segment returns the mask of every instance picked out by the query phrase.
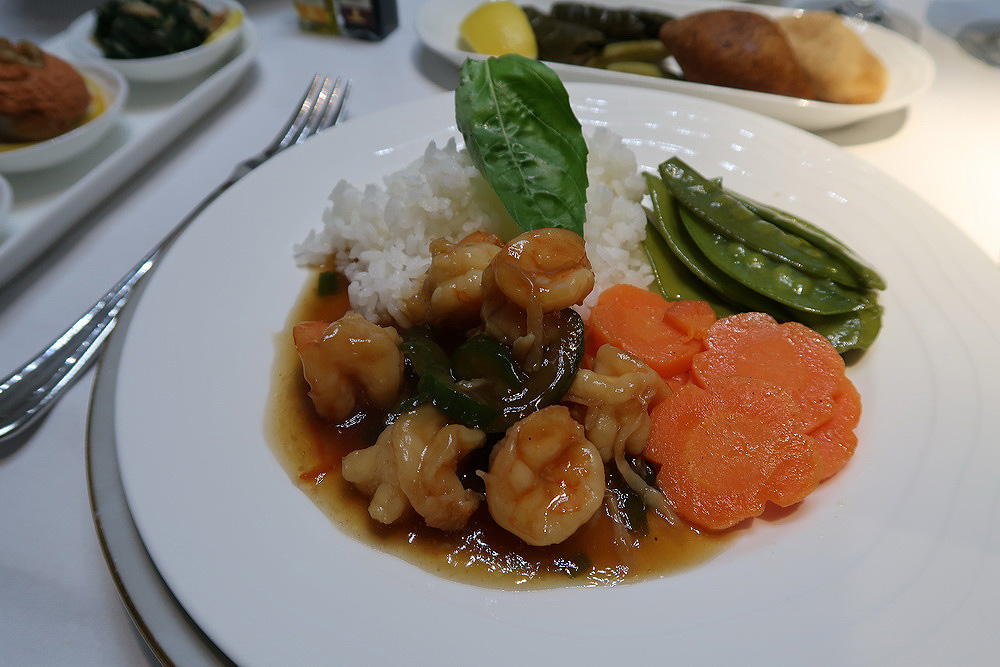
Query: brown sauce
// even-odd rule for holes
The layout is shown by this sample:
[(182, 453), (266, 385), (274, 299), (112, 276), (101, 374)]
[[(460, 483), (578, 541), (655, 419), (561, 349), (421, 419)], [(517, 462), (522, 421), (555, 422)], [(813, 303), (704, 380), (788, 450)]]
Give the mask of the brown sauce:
[[(369, 499), (343, 480), (340, 470), (341, 461), (348, 452), (371, 445), (379, 432), (374, 419), (361, 419), (351, 427), (336, 427), (318, 418), (307, 395), (308, 387), (302, 376), (300, 363), (291, 341), (291, 325), (304, 320), (335, 321), (348, 307), (346, 289), (331, 297), (315, 297), (315, 280), (310, 281), (292, 312), (285, 331), (276, 339), (276, 358), (267, 420), (272, 450), (292, 480), (341, 530), (377, 549), (394, 555), (437, 575), (470, 584), (499, 589), (521, 589), (618, 584), (667, 575), (701, 563), (718, 553), (728, 541), (727, 535), (704, 534), (686, 526), (672, 527), (651, 510), (647, 511), (648, 532), (642, 537), (627, 532), (627, 540), (616, 539), (616, 524), (604, 508), (563, 544), (535, 548), (495, 525), (484, 502), (461, 531), (450, 533), (427, 527), (417, 515), (388, 527), (371, 519), (367, 511)], [(478, 478), (470, 471), (462, 477), (468, 486), (481, 491)]]

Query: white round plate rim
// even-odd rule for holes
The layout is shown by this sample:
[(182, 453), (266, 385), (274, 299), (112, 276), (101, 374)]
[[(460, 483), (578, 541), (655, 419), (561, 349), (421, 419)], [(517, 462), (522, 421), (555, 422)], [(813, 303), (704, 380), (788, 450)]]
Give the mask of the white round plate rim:
[[(883, 99), (869, 104), (838, 104), (670, 79), (666, 79), (558, 63), (547, 63), (565, 81), (616, 83), (689, 94), (737, 106), (778, 119), (808, 130), (825, 130), (839, 127), (904, 108), (924, 93), (934, 81), (935, 62), (922, 47), (902, 36), (878, 25), (844, 19), (864, 39), (869, 48), (883, 60), (890, 74), (890, 84)], [(464, 17), (482, 2), (478, 0), (430, 0), (420, 9), (416, 24), (418, 37), (425, 46), (458, 66), (468, 58), (486, 57), (461, 49), (457, 28)], [(697, 11), (726, 7), (762, 13), (774, 17), (793, 15), (804, 10), (781, 7), (754, 5), (750, 7), (730, 2), (696, 2), (681, 0), (648, 0), (642, 3), (643, 8), (681, 15)], [(603, 5), (631, 7), (638, 6), (633, 0), (607, 0)], [(547, 8), (551, 1), (531, 3), (541, 9)]]
[(45, 168), (69, 159), (88, 149), (103, 137), (119, 119), (128, 96), (128, 83), (117, 71), (99, 62), (70, 62), (70, 64), (101, 88), (103, 93), (108, 96), (107, 106), (99, 115), (67, 132), (52, 138), (7, 151), (0, 151), (0, 172), (13, 173)]
[(13, 204), (13, 191), (9, 181), (0, 174), (0, 240), (2, 240), (4, 234), (3, 232), (7, 217)]
[[(596, 84), (567, 84), (576, 112), (586, 127), (605, 125), (624, 136), (645, 169), (676, 152), (709, 175), (723, 175), (730, 186), (808, 217), (839, 235), (887, 273), (885, 329), (873, 349), (848, 371), (865, 399), (858, 451), (850, 465), (785, 519), (753, 522), (718, 558), (677, 575), (616, 588), (500, 591), (449, 582), (359, 543), (336, 528), (288, 479), (269, 450), (263, 431), (275, 341), (305, 278), (292, 261), (291, 246), (319, 222), (326, 196), (341, 176), (360, 186), (419, 157), (428, 141), (455, 137), (452, 94), (444, 94), (353, 120), (275, 158), (223, 195), (173, 246), (149, 282), (127, 332), (117, 381), (115, 427), (123, 485), (139, 532), (160, 573), (188, 613), (227, 656), (241, 664), (307, 663), (325, 660), (400, 662), (419, 654), (445, 664), (474, 655), (485, 664), (573, 659), (589, 665), (627, 656), (659, 659), (666, 644), (675, 658), (711, 661), (830, 655), (856, 660), (960, 650), (976, 660), (997, 641), (955, 642), (973, 631), (989, 638), (988, 621), (1000, 612), (997, 539), (990, 530), (998, 500), (992, 474), (1000, 469), (1000, 453), (986, 446), (1000, 419), (990, 407), (1000, 400), (1000, 388), (986, 381), (1000, 368), (1000, 301), (995, 268), (973, 244), (903, 186), (830, 143), (770, 119), (719, 104), (665, 92)], [(949, 359), (926, 353), (948, 342)], [(232, 258), (218, 250), (237, 239)], [(975, 294), (955, 289), (961, 283), (976, 285)]]
[[(126, 500), (118, 465), (114, 431), (115, 389), (120, 352), (133, 308), (128, 305), (119, 316), (115, 331), (105, 345), (99, 360), (92, 392), (87, 431), (86, 461), (88, 490), (95, 530), (112, 579), (127, 613), (152, 654), (163, 664), (212, 667), (227, 664), (226, 658), (204, 635), (178, 603), (158, 573), (136, 529)], [(136, 304), (142, 291), (141, 283), (130, 303)]]
[(245, 8), (234, 0), (204, 0), (203, 4), (210, 9), (226, 9), (240, 12), (242, 16), (239, 23), (215, 40), (184, 51), (163, 56), (129, 59), (106, 58), (92, 37), (96, 21), (96, 10), (89, 11), (76, 18), (67, 29), (69, 51), (82, 60), (101, 62), (116, 70), (132, 81), (146, 83), (164, 82), (192, 76), (214, 65), (222, 60), (236, 42), (248, 19)]

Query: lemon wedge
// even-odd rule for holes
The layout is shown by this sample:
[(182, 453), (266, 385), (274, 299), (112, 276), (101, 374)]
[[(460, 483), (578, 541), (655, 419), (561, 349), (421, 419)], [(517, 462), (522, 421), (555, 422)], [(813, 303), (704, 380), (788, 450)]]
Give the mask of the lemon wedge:
[(472, 50), (478, 53), (489, 55), (499, 55), (514, 53), (531, 58), (537, 58), (538, 52), (537, 43), (532, 28), (525, 12), (514, 2), (502, 0), (494, 2), (487, 2), (471, 12), (460, 25), (460, 35)]

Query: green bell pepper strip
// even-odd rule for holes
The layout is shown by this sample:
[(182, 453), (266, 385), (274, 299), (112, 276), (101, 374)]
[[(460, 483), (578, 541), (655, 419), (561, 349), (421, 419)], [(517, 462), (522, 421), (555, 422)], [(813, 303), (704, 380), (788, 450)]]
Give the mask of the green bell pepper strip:
[[(467, 426), (491, 433), (502, 433), (516, 422), (532, 413), (558, 401), (570, 386), (582, 360), (585, 348), (583, 320), (574, 310), (563, 309), (554, 324), (558, 334), (553, 342), (545, 348), (540, 366), (527, 375), (517, 368), (509, 368), (513, 364), (505, 347), (498, 343), (490, 344), (477, 337), (459, 347), (451, 359), (440, 345), (434, 341), (429, 327), (416, 327), (404, 332), (403, 354), (419, 377), (417, 395), (426, 398), (452, 419)], [(495, 359), (472, 361), (471, 357), (482, 352), (496, 353)]]
[(524, 386), (527, 379), (526, 375), (511, 357), (509, 348), (487, 334), (478, 334), (459, 345), (451, 355), (451, 367), (453, 376), (458, 380), (486, 380), (495, 384), (498, 391), (515, 391)]
[(482, 428), (491, 423), (499, 417), (499, 410), (494, 406), (489, 405), (470, 393), (467, 389), (457, 384), (450, 374), (450, 365), (448, 356), (442, 347), (432, 339), (429, 327), (416, 327), (405, 332), (402, 347), (404, 357), (410, 364), (418, 377), (417, 394), (418, 398), (428, 399), (439, 409), (451, 418), (467, 426), (474, 428)]

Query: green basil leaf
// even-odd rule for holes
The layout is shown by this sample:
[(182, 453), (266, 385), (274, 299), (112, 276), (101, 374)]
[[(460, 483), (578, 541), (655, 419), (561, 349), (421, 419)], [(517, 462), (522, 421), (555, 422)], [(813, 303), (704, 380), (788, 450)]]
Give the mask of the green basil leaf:
[(562, 227), (583, 235), (588, 180), (586, 170), (587, 148), (580, 125), (571, 108), (567, 92), (555, 72), (540, 62), (517, 55), (510, 54), (485, 60), (468, 59), (463, 65), (455, 98), (457, 123), (474, 163), (490, 184), (516, 223), (525, 231), (547, 227)]

